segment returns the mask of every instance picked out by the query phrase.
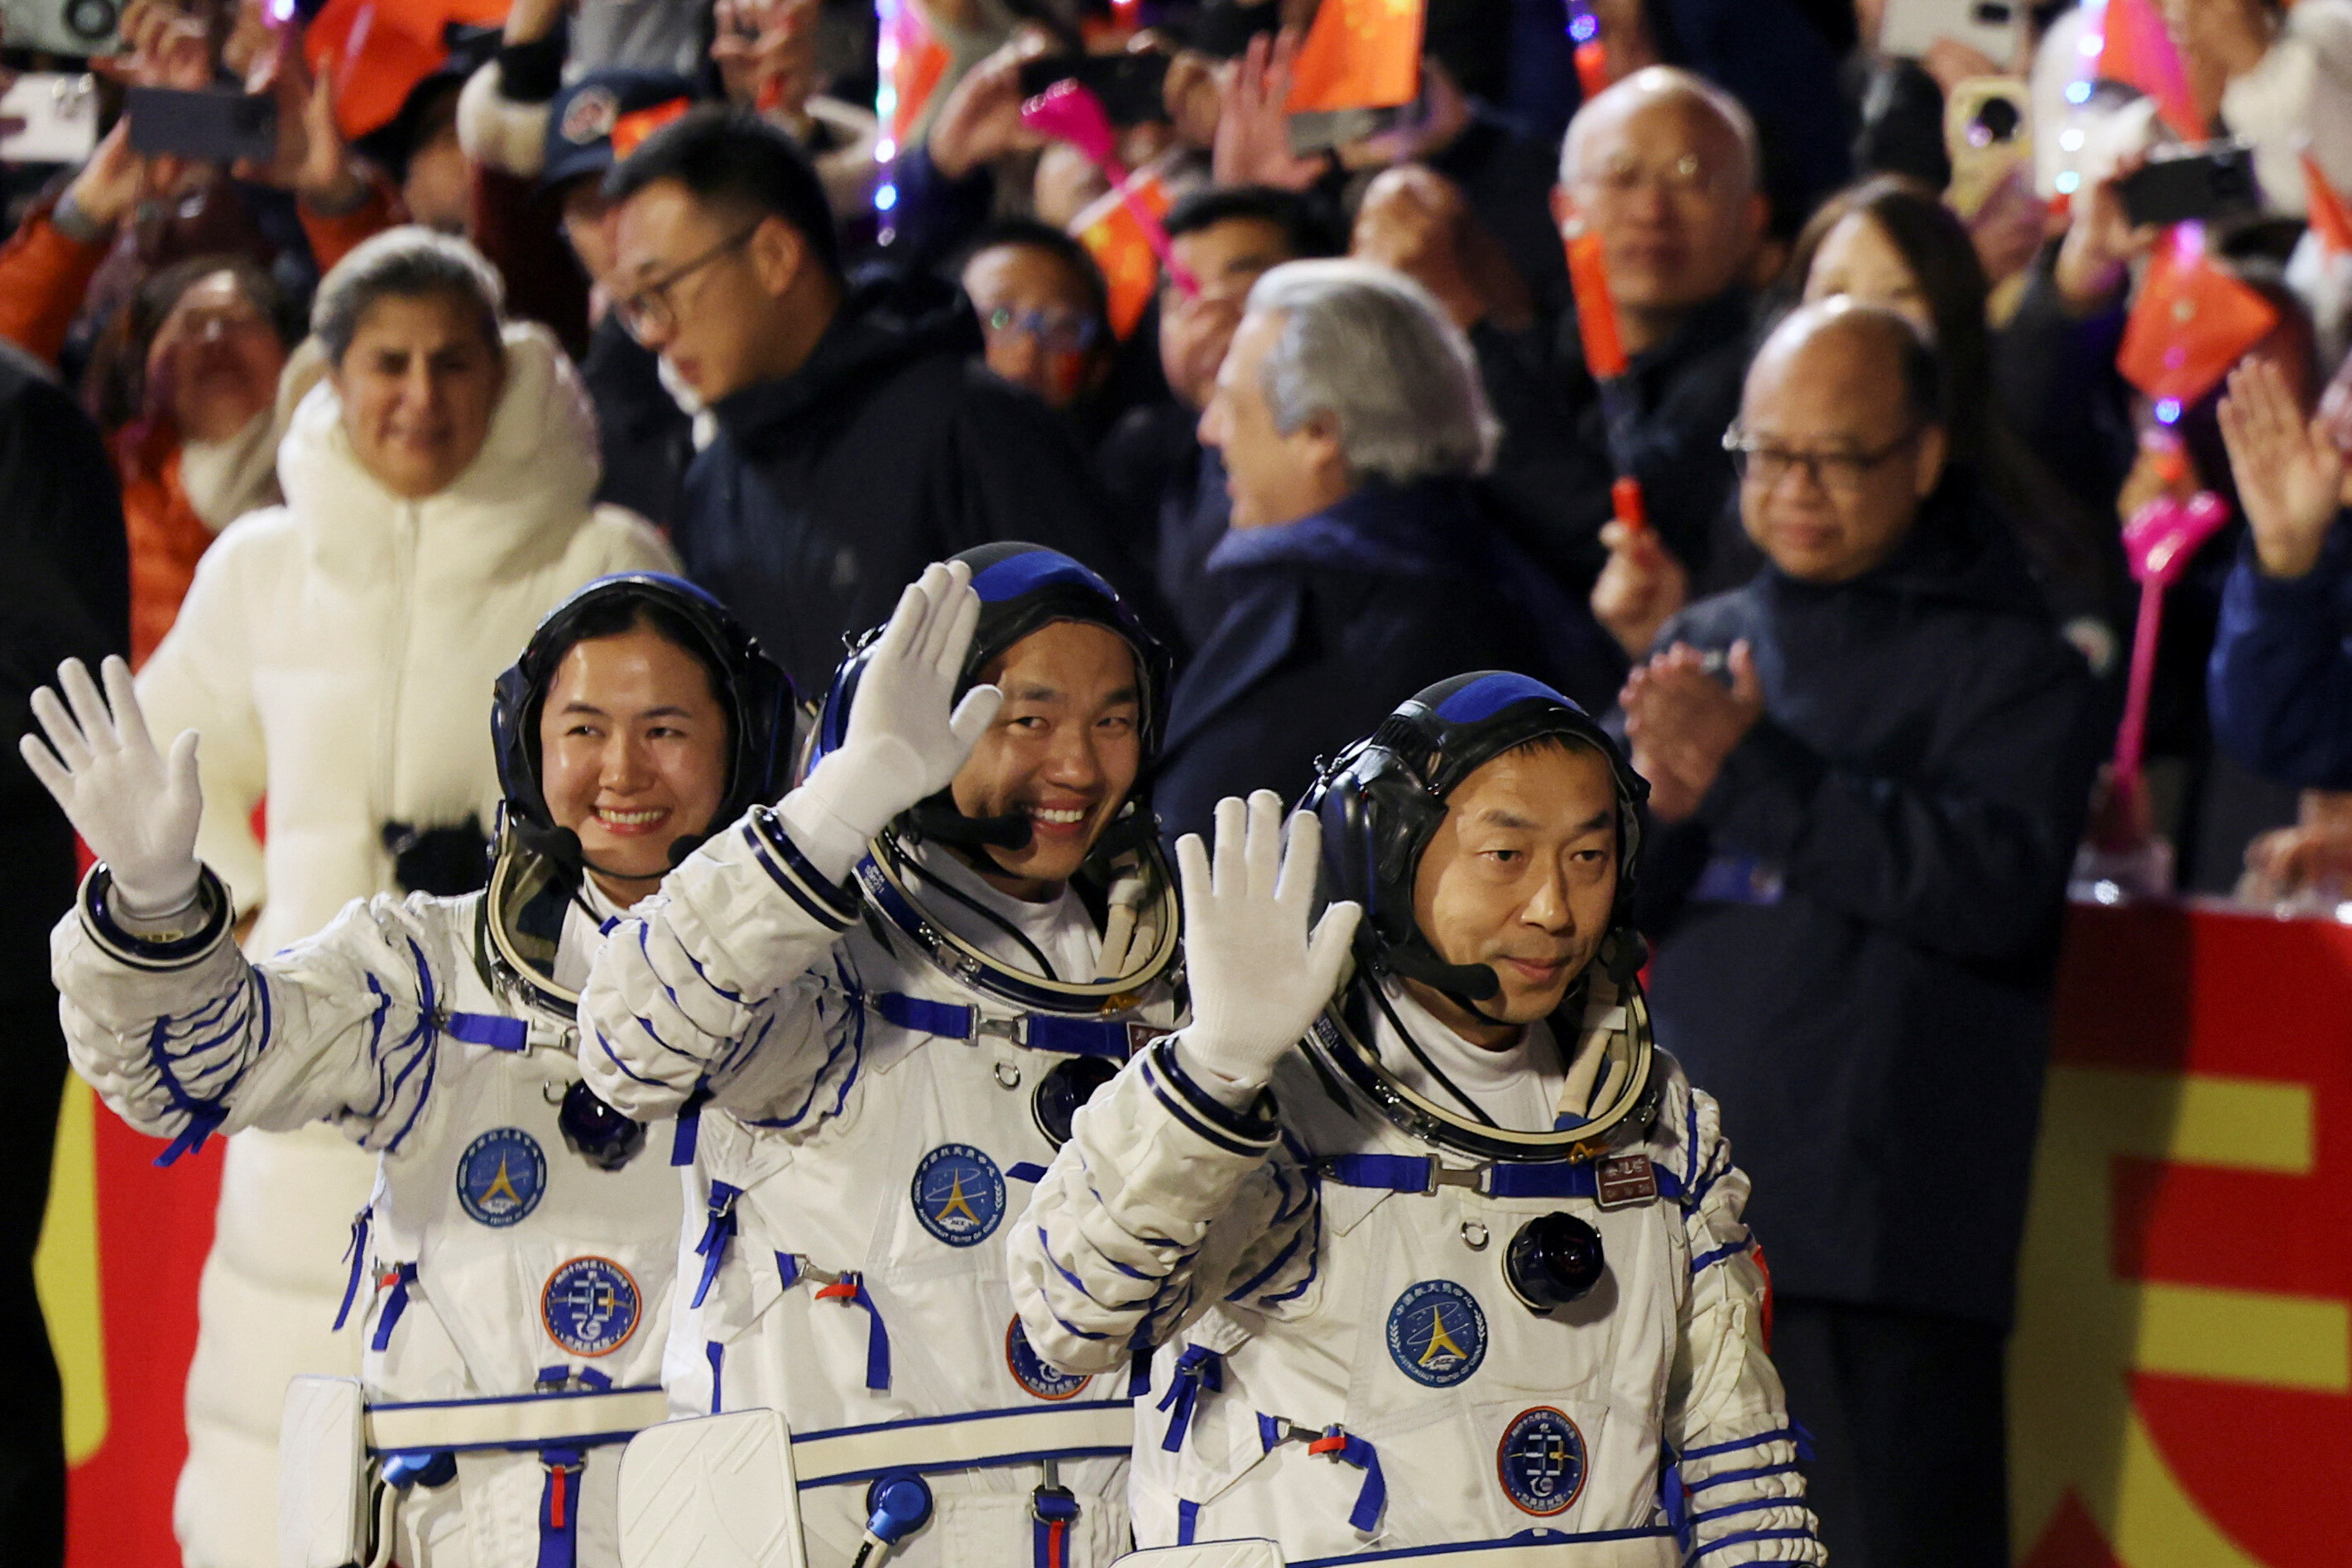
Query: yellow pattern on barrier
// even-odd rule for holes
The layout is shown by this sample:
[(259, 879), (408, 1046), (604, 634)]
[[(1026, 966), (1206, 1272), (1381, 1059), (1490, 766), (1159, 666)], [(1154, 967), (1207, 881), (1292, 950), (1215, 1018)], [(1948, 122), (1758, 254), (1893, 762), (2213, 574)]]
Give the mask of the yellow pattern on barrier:
[(2263, 1081), (2053, 1065), (2050, 1071), (2021, 1270), (2019, 1322), (2010, 1355), (2011, 1538), (2021, 1554), (2032, 1551), (2068, 1491), (2078, 1497), (2126, 1568), (2262, 1568), (2196, 1505), (2132, 1409), (2129, 1375), (2136, 1370), (2341, 1392), (2351, 1383), (2352, 1321), (2344, 1303), (2277, 1294), (2156, 1284), (2116, 1278), (2113, 1265), (2114, 1160), (2118, 1156), (2302, 1176), (2314, 1170), (2315, 1104), (2308, 1086)]
[(49, 1197), (35, 1260), (36, 1284), (63, 1385), (65, 1440), (68, 1465), (79, 1465), (103, 1444), (109, 1422), (96, 1216), (95, 1098), (86, 1082), (69, 1076), (60, 1107)]

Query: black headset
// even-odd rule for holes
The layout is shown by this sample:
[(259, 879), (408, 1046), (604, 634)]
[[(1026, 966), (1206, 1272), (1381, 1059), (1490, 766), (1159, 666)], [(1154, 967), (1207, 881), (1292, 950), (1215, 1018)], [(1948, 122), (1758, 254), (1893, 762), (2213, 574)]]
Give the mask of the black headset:
[[(1157, 821), (1150, 804), (1151, 777), (1164, 727), (1172, 663), (1168, 653), (1111, 586), (1097, 574), (1067, 555), (1034, 544), (1014, 541), (986, 544), (951, 557), (971, 568), (971, 586), (982, 602), (979, 622), (958, 683), (957, 696), (979, 684), (982, 671), (1022, 639), (1057, 621), (1101, 625), (1125, 640), (1133, 654), (1139, 690), (1140, 769), (1119, 818), (1106, 832), (1090, 859), (1106, 860), (1156, 836)], [(944, 789), (908, 811), (898, 824), (921, 837), (972, 847), (986, 845), (1018, 851), (1029, 841), (1030, 821), (1020, 814), (982, 819), (965, 817)], [(877, 625), (861, 637), (836, 671), (818, 715), (808, 770), (845, 742), (856, 689), (885, 627)]]
[(1351, 745), (1324, 768), (1300, 805), (1318, 817), (1322, 828), (1321, 900), (1355, 900), (1364, 911), (1354, 942), (1360, 965), (1370, 970), (1421, 980), (1468, 1005), (1496, 993), (1500, 981), (1488, 965), (1448, 965), (1417, 925), (1413, 893), (1420, 860), (1446, 812), (1446, 798), (1472, 771), (1502, 753), (1538, 738), (1557, 737), (1597, 749), (1610, 766), (1618, 804), (1620, 846), (1617, 890), (1601, 959), (1622, 984), (1639, 967), (1644, 947), (1630, 925), (1648, 788), (1607, 731), (1570, 699), (1525, 674), (1489, 671), (1463, 674), (1430, 686), (1398, 706), (1368, 738)]
[(698, 644), (691, 650), (712, 674), (716, 695), (729, 716), (730, 735), (725, 792), (705, 831), (680, 837), (668, 847), (672, 865), (754, 804), (774, 801), (788, 785), (795, 695), (790, 678), (719, 600), (696, 585), (666, 573), (634, 572), (600, 578), (579, 589), (543, 619), (520, 658), (495, 683), (491, 718), (494, 753), (509, 828), (520, 844), (576, 872), (583, 862), (577, 835), (553, 823), (544, 797), (539, 733), (541, 715), (558, 664), (583, 636), (580, 627), (591, 615), (615, 606), (657, 606), (689, 629)]

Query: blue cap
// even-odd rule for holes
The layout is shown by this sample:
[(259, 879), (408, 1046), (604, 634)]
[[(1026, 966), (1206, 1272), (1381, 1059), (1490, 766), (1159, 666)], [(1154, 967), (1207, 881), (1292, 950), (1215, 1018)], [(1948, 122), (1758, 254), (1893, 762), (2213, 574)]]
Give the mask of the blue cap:
[(614, 144), (614, 129), (629, 116), (676, 102), (681, 110), (697, 101), (696, 87), (690, 80), (675, 73), (630, 69), (609, 69), (592, 72), (563, 89), (552, 101), (545, 136), (541, 184), (554, 186), (583, 175), (602, 175), (618, 162)]

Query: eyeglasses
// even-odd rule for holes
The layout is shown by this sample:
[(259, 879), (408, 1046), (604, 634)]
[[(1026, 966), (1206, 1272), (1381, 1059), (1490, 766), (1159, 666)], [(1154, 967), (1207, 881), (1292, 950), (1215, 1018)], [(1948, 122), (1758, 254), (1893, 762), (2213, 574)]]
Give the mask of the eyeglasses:
[(1080, 353), (1093, 347), (1100, 333), (1100, 324), (1094, 319), (1067, 313), (998, 307), (982, 317), (983, 329), (992, 338), (1017, 331), (1031, 338), (1048, 352)]
[(1578, 172), (1572, 183), (1591, 193), (1612, 198), (1627, 195), (1645, 185), (1654, 185), (1671, 198), (1699, 195), (1713, 186), (1719, 170), (1709, 166), (1695, 153), (1685, 152), (1669, 162), (1646, 167), (1627, 152), (1606, 159), (1600, 168)]
[(1865, 476), (1912, 445), (1925, 427), (1916, 423), (1889, 444), (1873, 451), (1801, 452), (1753, 440), (1737, 423), (1726, 431), (1721, 443), (1741, 481), (1769, 490), (1776, 487), (1793, 471), (1801, 467), (1811, 486), (1832, 492), (1850, 493), (1858, 489)]
[(677, 329), (677, 304), (670, 293), (678, 283), (747, 244), (765, 221), (764, 217), (731, 237), (614, 303), (614, 309), (626, 332), (642, 345), (649, 334), (667, 334)]

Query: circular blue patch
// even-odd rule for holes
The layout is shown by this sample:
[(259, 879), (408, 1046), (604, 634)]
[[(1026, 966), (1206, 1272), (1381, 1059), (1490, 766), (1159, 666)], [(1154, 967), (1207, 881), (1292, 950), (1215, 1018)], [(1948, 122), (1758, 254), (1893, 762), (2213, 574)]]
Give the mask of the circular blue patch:
[(502, 1127), (482, 1134), (467, 1147), (457, 1166), (456, 1183), (457, 1197), (467, 1216), (478, 1222), (495, 1228), (516, 1225), (536, 1208), (544, 1194), (547, 1167), (541, 1148), (530, 1135), (519, 1128)]
[(1540, 1406), (1523, 1411), (1509, 1423), (1498, 1446), (1496, 1463), (1501, 1485), (1514, 1506), (1538, 1518), (1560, 1514), (1572, 1506), (1580, 1495), (1588, 1475), (1587, 1451), (1580, 1431), (1570, 1418), (1556, 1408)]
[(995, 1231), (1004, 1213), (1006, 1198), (1003, 1176), (991, 1157), (974, 1146), (948, 1143), (930, 1151), (919, 1162), (910, 1187), (910, 1199), (919, 1220), (933, 1237), (953, 1247), (970, 1247), (984, 1240)]
[(623, 1267), (606, 1259), (591, 1256), (571, 1260), (559, 1267), (550, 1277), (542, 1291), (542, 1320), (547, 1332), (555, 1342), (575, 1354), (592, 1358), (613, 1353), (629, 1339), (641, 1318), (642, 1296), (635, 1281)]
[(1391, 1359), (1407, 1376), (1427, 1386), (1453, 1386), (1468, 1379), (1482, 1363), (1487, 1345), (1487, 1322), (1482, 1308), (1469, 1291), (1449, 1280), (1416, 1281), (1400, 1295), (1388, 1315), (1386, 1335)]
[(1060, 1401), (1073, 1398), (1089, 1384), (1092, 1376), (1069, 1375), (1042, 1361), (1030, 1344), (1017, 1313), (1009, 1325), (1006, 1339), (1006, 1361), (1013, 1376), (1024, 1388), (1043, 1400)]

